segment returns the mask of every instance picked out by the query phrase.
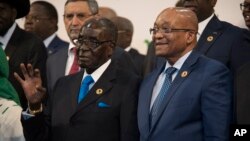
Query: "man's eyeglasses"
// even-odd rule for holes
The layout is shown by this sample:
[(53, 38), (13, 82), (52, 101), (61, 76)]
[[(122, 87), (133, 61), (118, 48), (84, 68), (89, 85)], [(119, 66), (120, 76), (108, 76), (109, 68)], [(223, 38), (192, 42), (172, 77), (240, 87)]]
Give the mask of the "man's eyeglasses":
[(87, 18), (93, 15), (88, 15), (81, 13), (68, 13), (70, 14), (65, 14), (63, 15), (65, 19), (70, 21), (71, 20), (74, 18), (75, 15), (77, 18), (78, 19), (81, 21), (83, 21)]
[(250, 11), (250, 3), (241, 3), (240, 5), (240, 9), (243, 11)]
[(114, 42), (110, 40), (104, 41), (99, 41), (95, 39), (79, 39), (75, 41), (74, 41), (78, 48), (79, 47), (83, 45), (85, 45), (89, 48), (94, 49), (100, 46), (105, 43), (112, 43), (114, 45), (116, 44)]
[(45, 17), (31, 16), (27, 16), (26, 15), (25, 20), (28, 20), (34, 22), (40, 22), (42, 20), (47, 20), (51, 18)]
[(194, 30), (190, 29), (182, 29), (168, 28), (150, 28), (150, 31), (149, 29), (151, 36), (153, 33), (153, 35), (157, 33), (158, 32), (168, 34), (166, 33), (179, 32), (191, 32), (189, 31), (196, 33), (198, 33)]

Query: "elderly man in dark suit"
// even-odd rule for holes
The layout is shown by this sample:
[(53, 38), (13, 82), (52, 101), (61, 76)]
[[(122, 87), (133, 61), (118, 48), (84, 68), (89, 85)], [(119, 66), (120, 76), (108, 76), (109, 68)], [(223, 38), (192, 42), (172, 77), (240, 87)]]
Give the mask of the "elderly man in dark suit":
[[(78, 72), (80, 68), (77, 63), (77, 59), (75, 56), (74, 49), (75, 45), (74, 42), (78, 37), (81, 28), (85, 20), (90, 17), (94, 15), (98, 14), (98, 7), (99, 9), (97, 2), (94, 0), (67, 0), (65, 4), (64, 11), (64, 22), (67, 33), (70, 39), (70, 44), (67, 49), (63, 49), (52, 55), (48, 58), (47, 65), (47, 71), (48, 87), (50, 92), (53, 88), (57, 80), (61, 77)], [(117, 58), (119, 63), (119, 66), (124, 69), (131, 71), (135, 73), (138, 73), (134, 64), (130, 56), (122, 49), (117, 47), (113, 55), (112, 54), (112, 58)]]
[(19, 26), (15, 23), (15, 19), (21, 18), (28, 14), (30, 6), (29, 0), (0, 0), (0, 7), (1, 11), (0, 18), (0, 41), (5, 52), (9, 63), (10, 72), (9, 79), (12, 84), (17, 91), (18, 92), (22, 107), (25, 109), (27, 108), (27, 102), (21, 86), (15, 79), (13, 73), (16, 72), (21, 73), (20, 66), (21, 63), (31, 63), (35, 68), (39, 68), (41, 70), (41, 74), (44, 81), (44, 86), (46, 83), (46, 77), (45, 73), (46, 69), (45, 69), (47, 54), (45, 47), (41, 40), (36, 37), (32, 34), (28, 33), (25, 31), (19, 28)]
[[(22, 85), (30, 102), (29, 113), (36, 116), (23, 122), (24, 129), (27, 139), (37, 140), (37, 138), (44, 139), (48, 137), (53, 140), (76, 141), (82, 140), (91, 141), (138, 141), (139, 137), (136, 114), (137, 108), (137, 97), (140, 80), (138, 76), (133, 73), (119, 68), (118, 61), (111, 57), (115, 49), (117, 37), (117, 30), (115, 25), (108, 19), (96, 16), (87, 20), (84, 25), (76, 42), (77, 45), (78, 63), (84, 70), (75, 74), (64, 77), (58, 80), (53, 91), (49, 96), (49, 102), (42, 114), (41, 97), (45, 91), (41, 86), (41, 82), (39, 78), (39, 70), (33, 71), (32, 66), (28, 65), (26, 70), (25, 65), (21, 65), (25, 79), (24, 81), (16, 73), (15, 76)], [(36, 125), (31, 122), (35, 120), (40, 120)]]
[(155, 45), (156, 55), (165, 58), (165, 62), (160, 65), (150, 74), (145, 78), (141, 86), (139, 95), (138, 112), (138, 122), (140, 133), (140, 141), (195, 141), (228, 141), (229, 133), (229, 126), (232, 114), (232, 94), (230, 73), (226, 66), (214, 60), (208, 58), (192, 50), (197, 45), (196, 36), (198, 29), (198, 21), (195, 14), (191, 10), (183, 8), (167, 8), (159, 14), (151, 31), (153, 35), (153, 42)]
[(43, 40), (43, 42), (47, 48), (48, 55), (52, 54), (56, 52), (60, 49), (68, 47), (69, 43), (64, 41), (58, 37), (56, 33), (58, 29), (58, 16), (56, 8), (50, 3), (45, 1), (36, 1), (31, 4), (31, 5), (29, 14), (25, 17), (25, 22), (24, 26), (25, 30), (33, 33), (39, 37)]

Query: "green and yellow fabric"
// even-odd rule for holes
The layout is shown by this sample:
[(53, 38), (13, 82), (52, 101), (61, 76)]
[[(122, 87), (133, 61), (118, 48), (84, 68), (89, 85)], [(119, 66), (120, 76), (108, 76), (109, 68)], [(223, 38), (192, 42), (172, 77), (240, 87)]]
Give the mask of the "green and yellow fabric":
[(8, 79), (9, 73), (9, 67), (8, 62), (6, 58), (6, 56), (2, 48), (1, 42), (0, 44), (0, 98), (4, 98), (9, 100), (13, 100), (15, 102), (19, 105), (20, 105), (20, 103), (18, 95), (16, 91), (12, 85), (9, 81)]

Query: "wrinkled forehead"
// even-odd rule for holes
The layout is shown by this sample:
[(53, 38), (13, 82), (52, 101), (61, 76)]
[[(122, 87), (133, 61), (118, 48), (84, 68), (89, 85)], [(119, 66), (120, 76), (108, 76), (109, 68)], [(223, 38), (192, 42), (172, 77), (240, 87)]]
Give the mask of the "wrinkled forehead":
[(113, 40), (113, 36), (111, 31), (108, 28), (108, 27), (103, 26), (99, 24), (93, 23), (90, 22), (90, 23), (85, 24), (82, 28), (80, 34), (79, 38), (80, 37), (87, 38), (92, 38), (96, 39), (100, 41)]
[(198, 26), (198, 21), (196, 16), (194, 12), (188, 9), (184, 8), (169, 8), (165, 10), (156, 18), (155, 25), (162, 26), (166, 25), (172, 27), (196, 27), (197, 24)]

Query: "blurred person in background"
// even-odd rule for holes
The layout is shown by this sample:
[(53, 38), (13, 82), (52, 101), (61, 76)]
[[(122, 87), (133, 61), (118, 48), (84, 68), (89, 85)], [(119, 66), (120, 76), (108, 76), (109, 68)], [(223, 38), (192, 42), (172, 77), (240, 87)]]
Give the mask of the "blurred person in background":
[(247, 29), (250, 29), (250, 0), (244, 0), (244, 2), (240, 4), (240, 9), (242, 10), (242, 14), (245, 21), (245, 25), (249, 28)]
[(31, 32), (38, 36), (38, 37), (42, 39), (47, 49), (48, 55), (52, 54), (59, 50), (59, 49), (68, 47), (69, 43), (66, 42), (59, 38), (57, 34), (56, 33), (58, 29), (58, 15), (56, 9), (51, 3), (44, 1), (36, 1), (31, 4), (30, 11), (25, 17), (25, 21), (24, 28), (26, 31)]
[(117, 12), (116, 14), (115, 10), (113, 10), (113, 9), (109, 7), (105, 7), (101, 6), (100, 8), (99, 6), (99, 10), (98, 15), (99, 15), (106, 18), (111, 19), (117, 16)]
[(136, 66), (137, 70), (141, 76), (142, 76), (144, 69), (144, 55), (140, 54), (137, 50), (131, 47), (131, 43), (133, 38), (133, 34), (134, 30), (132, 22), (128, 19), (123, 17), (117, 16), (112, 18), (111, 17), (111, 21), (117, 26), (118, 30), (118, 34), (117, 47), (120, 47), (124, 49), (131, 57)]

